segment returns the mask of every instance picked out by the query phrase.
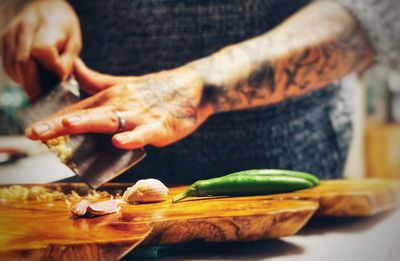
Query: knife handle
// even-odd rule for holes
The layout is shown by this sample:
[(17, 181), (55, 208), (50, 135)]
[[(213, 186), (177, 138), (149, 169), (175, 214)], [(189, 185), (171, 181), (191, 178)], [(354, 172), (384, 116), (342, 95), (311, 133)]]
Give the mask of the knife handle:
[(41, 63), (37, 62), (38, 72), (39, 81), (41, 90), (41, 96), (43, 96), (49, 93), (54, 87), (58, 85), (61, 81), (60, 77), (57, 74), (46, 69)]

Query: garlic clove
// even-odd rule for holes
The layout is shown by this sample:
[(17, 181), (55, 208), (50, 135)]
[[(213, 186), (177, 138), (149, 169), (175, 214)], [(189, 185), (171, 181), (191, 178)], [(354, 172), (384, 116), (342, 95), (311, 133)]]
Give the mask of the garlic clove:
[(131, 187), (130, 187), (124, 192), (123, 197), (124, 200), (130, 203), (149, 203), (160, 202), (165, 201), (168, 194), (169, 190), (162, 182), (156, 179), (143, 179), (138, 181)]
[(112, 200), (98, 202), (90, 204), (87, 208), (87, 212), (91, 214), (92, 215), (97, 216), (111, 214), (117, 212), (119, 212), (121, 208), (116, 201), (112, 199)]
[(86, 214), (88, 206), (90, 205), (90, 202), (86, 199), (84, 199), (82, 200), (71, 208), (71, 211), (73, 215), (80, 217), (80, 216), (84, 216)]

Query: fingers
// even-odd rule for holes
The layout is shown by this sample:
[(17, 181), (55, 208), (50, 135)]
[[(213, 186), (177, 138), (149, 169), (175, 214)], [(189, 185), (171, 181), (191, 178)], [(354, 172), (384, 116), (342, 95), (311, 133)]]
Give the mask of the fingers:
[(82, 47), (82, 40), (80, 27), (79, 25), (75, 27), (75, 30), (72, 30), (68, 39), (66, 43), (62, 54), (60, 60), (61, 58), (61, 64), (63, 68), (63, 76), (62, 80), (66, 80), (71, 74), (73, 70), (73, 66), (74, 62), (77, 58), (78, 57)]
[[(108, 133), (110, 134), (115, 133), (119, 130), (120, 126), (119, 118), (115, 112), (113, 111), (111, 107), (101, 107), (92, 109), (82, 110), (62, 115), (58, 115), (30, 126), (26, 131), (27, 137), (34, 140), (46, 140), (63, 135), (69, 135), (87, 133)], [(119, 112), (126, 120), (125, 129), (132, 129), (140, 123), (141, 119), (135, 116), (129, 116), (129, 114), (125, 112)]]
[(151, 144), (157, 146), (162, 146), (168, 144), (168, 137), (167, 132), (160, 122), (156, 123), (138, 126), (134, 130), (117, 134), (113, 136), (112, 141), (115, 146), (122, 149), (133, 149), (140, 148), (148, 144)]
[(62, 76), (62, 80), (65, 81), (71, 75), (73, 68), (73, 64), (77, 57), (78, 57), (81, 50), (82, 44), (80, 34), (80, 32), (74, 32), (68, 40), (66, 44), (60, 59), (61, 66), (63, 70)]
[(38, 72), (37, 65), (42, 65), (47, 70), (55, 74), (61, 79), (66, 79), (72, 71), (74, 59), (78, 56), (81, 48), (81, 36), (79, 22), (78, 18), (70, 5), (65, 1), (31, 1), (24, 6), (5, 26), (3, 35), (0, 39), (0, 50), (5, 72), (16, 82), (24, 85), (29, 97), (35, 97), (39, 93)]
[[(95, 110), (96, 109), (103, 110), (101, 109), (105, 107), (104, 102), (104, 97), (103, 99), (104, 93), (99, 93), (94, 95), (66, 107), (58, 111), (47, 118), (46, 119), (46, 120), (58, 116), (66, 115), (74, 112), (91, 109)], [(111, 110), (113, 109), (108, 109)]]
[(95, 108), (97, 109), (80, 110), (75, 112), (62, 115), (59, 115), (48, 118), (27, 128), (26, 133), (27, 137), (34, 140), (47, 140), (58, 136), (74, 134), (94, 132), (95, 133), (115, 133), (119, 125), (117, 114), (111, 112), (109, 108)]
[(16, 73), (18, 80), (17, 82), (24, 86), (26, 92), (30, 100), (33, 100), (39, 97), (40, 91), (40, 84), (38, 76), (38, 71), (36, 63), (31, 57), (30, 53), (33, 41), (34, 31), (34, 27), (29, 25), (20, 26), (19, 34), (19, 38), (17, 40), (17, 47), (15, 56), (15, 67)]
[(10, 77), (16, 82), (18, 82), (18, 78), (15, 71), (15, 60), (14, 58), (16, 50), (16, 31), (12, 29), (9, 33), (8, 37), (5, 39), (7, 51), (6, 55), (5, 68), (7, 68), (7, 71)]
[(78, 110), (82, 110), (97, 107), (95, 106), (100, 106), (102, 98), (101, 99), (101, 94), (97, 94), (89, 97), (76, 103), (66, 107), (55, 113), (54, 116), (58, 116), (67, 114), (78, 111)]
[(109, 111), (102, 112), (96, 112), (88, 113), (84, 115), (80, 114), (74, 114), (67, 116), (63, 117), (62, 123), (64, 127), (72, 134), (92, 132), (97, 133), (115, 133), (119, 128), (119, 119), (115, 112)]
[(126, 80), (134, 78), (135, 77), (130, 77), (114, 76), (103, 74), (92, 70), (87, 67), (81, 59), (76, 59), (74, 65), (74, 73), (75, 77), (78, 82), (80, 87), (86, 91), (90, 93), (96, 93), (113, 85)]
[[(52, 71), (61, 76), (63, 72), (58, 51), (58, 47), (62, 47), (63, 41), (62, 35), (54, 29), (44, 26), (35, 33), (35, 24), (33, 20), (32, 24), (26, 22), (10, 27), (1, 39), (1, 46), (2, 60), (6, 73), (16, 82), (24, 86), (26, 92), (30, 99), (38, 97), (40, 90), (40, 86), (36, 61), (40, 62), (46, 69)], [(70, 68), (72, 71), (72, 62)]]
[(63, 32), (57, 28), (52, 27), (48, 26), (42, 26), (36, 33), (33, 42), (31, 52), (32, 56), (39, 62), (44, 66), (44, 68), (57, 74), (60, 78), (63, 77), (63, 70), (60, 58), (59, 51), (61, 49), (65, 46), (66, 38)]
[[(92, 107), (93, 104), (99, 104), (99, 95), (95, 95), (80, 101), (77, 103), (67, 107), (57, 112), (43, 120), (39, 122), (35, 123), (28, 127), (25, 131), (25, 135), (29, 138), (33, 140), (44, 140), (58, 136), (67, 134), (65, 127), (62, 123), (62, 119), (73, 115), (77, 115), (81, 112), (88, 111), (85, 109)], [(94, 107), (91, 111), (95, 111)]]
[(30, 57), (30, 53), (33, 41), (34, 32), (35, 28), (31, 25), (21, 25), (19, 31), (19, 35), (17, 41), (17, 45), (15, 57), (16, 57), (16, 62), (27, 62), (27, 61)]
[(15, 66), (14, 59), (16, 47), (16, 29), (17, 28), (13, 27), (5, 32), (4, 32), (2, 36), (1, 37), (1, 56), (4, 70), (10, 77), (10, 78), (16, 82), (18, 82), (17, 76), (15, 72)]
[(38, 75), (38, 71), (36, 62), (31, 59), (29, 59), (25, 62), (19, 62), (17, 68), (17, 74), (21, 76), (21, 83), (25, 90), (30, 100), (34, 100), (39, 97), (40, 93), (40, 84)]
[(58, 117), (54, 117), (45, 121), (39, 122), (34, 124), (30, 126), (25, 130), (25, 134), (29, 139), (34, 140), (40, 140), (45, 141), (52, 138), (59, 136), (67, 135), (67, 131), (63, 128), (62, 121), (61, 123), (62, 118)]
[(16, 39), (17, 42), (15, 58), (15, 69), (18, 80), (17, 82), (25, 86), (23, 82), (27, 83), (29, 81), (28, 80), (25, 73), (24, 72), (24, 65), (25, 65), (29, 62), (30, 56), (30, 52), (33, 40), (34, 29), (33, 27), (28, 25), (23, 25), (25, 26), (20, 26), (19, 35), (18, 39)]

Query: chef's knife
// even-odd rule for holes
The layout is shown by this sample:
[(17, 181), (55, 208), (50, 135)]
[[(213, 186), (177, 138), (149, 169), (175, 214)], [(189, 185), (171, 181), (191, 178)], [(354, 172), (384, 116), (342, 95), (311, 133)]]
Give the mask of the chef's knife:
[[(90, 185), (91, 187), (96, 188), (118, 176), (136, 164), (144, 158), (146, 154), (143, 148), (134, 150), (123, 150), (115, 148), (111, 141), (111, 136), (106, 134), (80, 134), (60, 138), (47, 142), (47, 146), (54, 151), (64, 164), (65, 164), (77, 175), (81, 177), (83, 181)], [(54, 83), (56, 78), (50, 74), (45, 75), (41, 69), (41, 82), (44, 87), (43, 92), (43, 96), (26, 107), (17, 112), (18, 117), (24, 128), (31, 123), (42, 119), (63, 108), (80, 100), (80, 93), (78, 84), (72, 77), (67, 81), (58, 84), (50, 89), (49, 85)]]

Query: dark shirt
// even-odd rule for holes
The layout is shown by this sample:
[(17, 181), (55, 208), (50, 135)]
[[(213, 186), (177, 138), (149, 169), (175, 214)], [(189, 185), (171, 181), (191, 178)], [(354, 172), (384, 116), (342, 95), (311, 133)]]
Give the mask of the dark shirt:
[[(223, 113), (212, 116), (194, 133), (181, 141), (164, 148), (147, 147), (148, 157), (127, 173), (119, 177), (117, 181), (135, 181), (139, 178), (148, 177), (158, 178), (167, 183), (189, 183), (195, 180), (223, 175), (235, 171), (256, 168), (280, 168), (307, 171), (324, 178), (337, 178), (342, 176), (351, 133), (350, 112), (342, 108), (340, 124), (335, 123), (338, 113), (335, 107), (340, 97), (340, 86), (331, 86), (324, 89), (274, 105), (255, 109)], [(218, 1), (204, 0), (109, 0), (87, 1), (73, 0), (72, 3), (80, 18), (84, 44), (82, 57), (89, 66), (101, 72), (120, 75), (139, 75), (179, 66), (191, 61), (208, 55), (227, 45), (235, 43), (266, 32), (280, 23), (309, 1), (299, 0), (249, 0), (245, 1), (233, 0)]]

